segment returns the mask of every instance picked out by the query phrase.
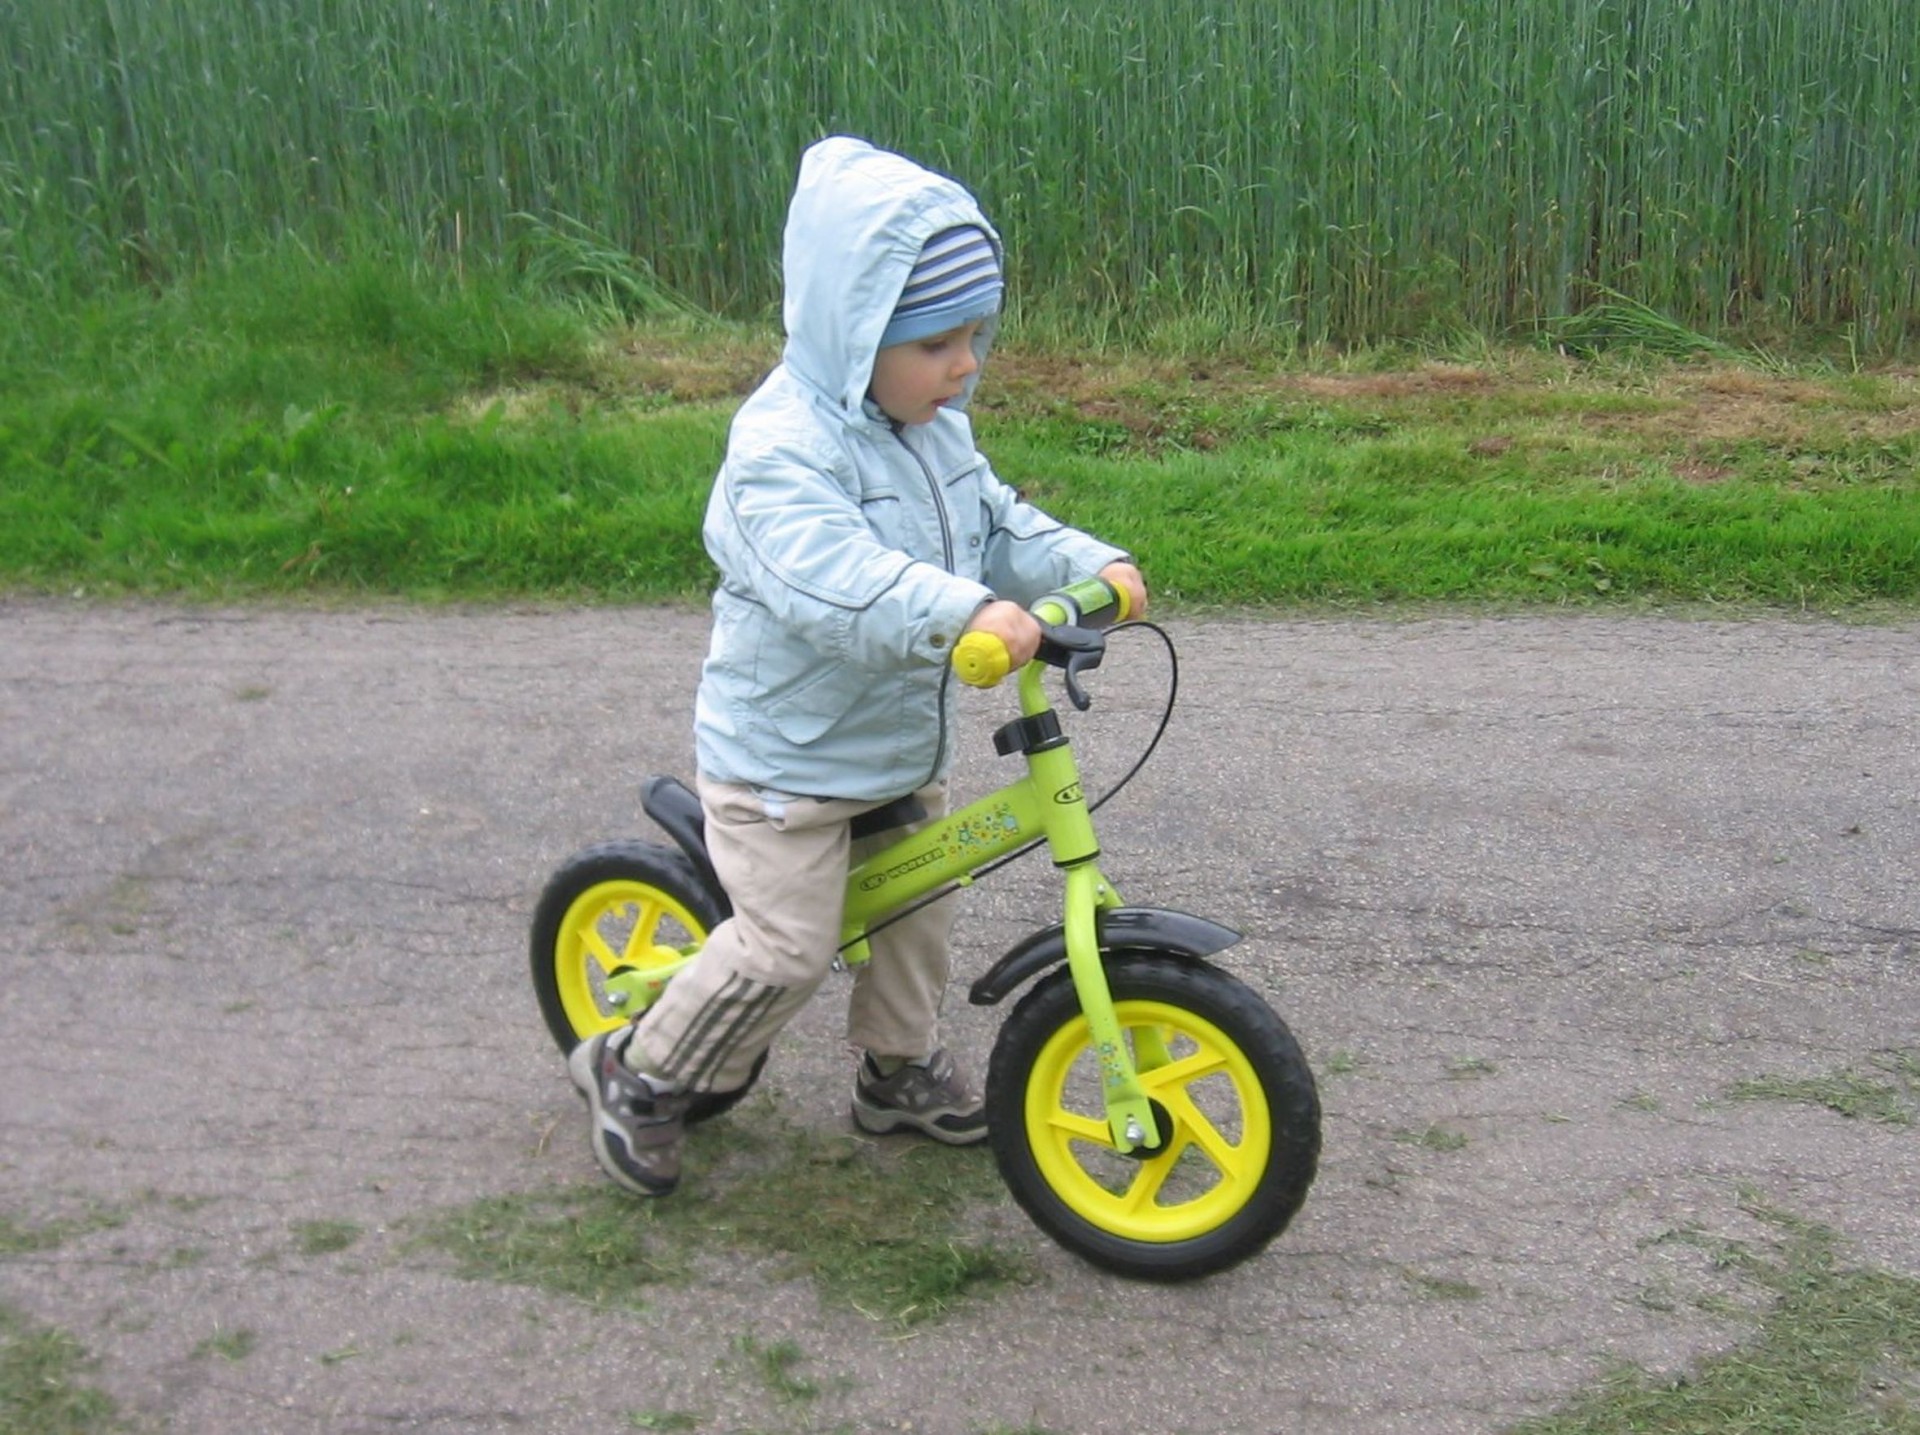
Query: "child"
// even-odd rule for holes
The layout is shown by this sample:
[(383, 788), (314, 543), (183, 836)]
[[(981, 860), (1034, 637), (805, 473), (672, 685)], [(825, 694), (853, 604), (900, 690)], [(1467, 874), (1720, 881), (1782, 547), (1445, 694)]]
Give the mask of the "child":
[[(1017, 666), (1034, 656), (1040, 631), (1023, 604), (1093, 573), (1126, 590), (1131, 612), (1145, 611), (1144, 582), (1124, 553), (1049, 519), (1000, 483), (976, 449), (965, 409), (989, 346), (1003, 288), (998, 237), (960, 184), (853, 138), (830, 137), (804, 154), (784, 233), (784, 358), (737, 413), (705, 517), (704, 543), (721, 572), (695, 715), (698, 779), (711, 858), (735, 910), (639, 1022), (587, 1040), (570, 1057), (570, 1075), (590, 1104), (594, 1152), (609, 1178), (638, 1195), (666, 1195), (678, 1183), (684, 1114), (692, 1092), (733, 1090), (828, 974), (838, 945), (845, 872), (867, 850), (849, 837), (853, 817), (915, 793), (931, 820), (945, 813), (955, 682), (948, 663), (955, 641), (972, 629), (999, 635)], [(853, 982), (846, 1033), (859, 1055), (852, 1117), (866, 1131), (912, 1130), (957, 1145), (986, 1136), (982, 1102), (937, 1039), (937, 1016), (947, 976), (951, 904), (940, 902), (878, 932)]]

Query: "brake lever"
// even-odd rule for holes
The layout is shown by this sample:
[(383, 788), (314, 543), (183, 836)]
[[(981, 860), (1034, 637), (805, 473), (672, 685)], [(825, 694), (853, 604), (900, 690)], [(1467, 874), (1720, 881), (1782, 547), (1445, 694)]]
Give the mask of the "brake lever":
[(1076, 710), (1084, 712), (1090, 708), (1092, 699), (1079, 684), (1079, 676), (1100, 666), (1106, 652), (1106, 633), (1076, 626), (1042, 624), (1042, 639), (1037, 655), (1043, 663), (1062, 669), (1067, 694)]

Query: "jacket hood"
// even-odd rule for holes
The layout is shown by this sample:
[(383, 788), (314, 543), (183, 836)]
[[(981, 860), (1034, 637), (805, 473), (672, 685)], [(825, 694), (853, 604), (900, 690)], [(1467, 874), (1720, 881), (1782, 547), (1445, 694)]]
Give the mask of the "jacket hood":
[[(783, 360), (790, 371), (849, 415), (861, 413), (880, 340), (923, 246), (934, 234), (959, 225), (976, 225), (990, 237), (998, 259), (1003, 246), (972, 196), (960, 183), (858, 139), (835, 135), (806, 149), (786, 221), (783, 251), (785, 346)], [(974, 345), (983, 360), (993, 326), (989, 320)], [(962, 407), (972, 391), (972, 383), (955, 406)]]

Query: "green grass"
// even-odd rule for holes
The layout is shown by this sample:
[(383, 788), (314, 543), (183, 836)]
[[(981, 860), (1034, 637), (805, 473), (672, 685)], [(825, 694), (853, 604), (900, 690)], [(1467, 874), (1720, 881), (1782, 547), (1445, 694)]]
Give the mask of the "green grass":
[[(225, 599), (290, 596), (657, 601), (703, 596), (713, 579), (697, 530), (732, 408), (778, 347), (765, 330), (672, 318), (628, 328), (499, 273), (320, 262), (287, 244), (161, 292), (123, 291), (50, 305), (0, 293), (0, 589)], [(1585, 362), (1519, 349), (1441, 365), (1410, 353), (1306, 364), (1253, 346), (1213, 355), (1020, 346), (1016, 337), (989, 368), (976, 428), (999, 471), (1060, 517), (1134, 547), (1161, 597), (1195, 605), (1732, 603), (1821, 610), (1914, 602), (1920, 588), (1920, 402), (1912, 377), (1755, 361), (1713, 368), (1646, 357)]]
[(0, 1258), (54, 1250), (69, 1241), (103, 1229), (113, 1229), (125, 1224), (127, 1217), (123, 1210), (113, 1207), (97, 1207), (82, 1215), (45, 1220), (29, 1220), (0, 1212)]
[[(1555, 451), (1523, 444), (1490, 459), (1477, 456), (1449, 425), (1355, 437), (1311, 432), (1204, 452), (1183, 451), (1151, 458), (1082, 456), (1027, 433), (999, 440), (994, 453), (1002, 471), (1023, 478), (1038, 503), (1088, 517), (1095, 531), (1128, 534), (1170, 595), (1201, 603), (1498, 600), (1565, 602), (1608, 597), (1800, 605), (1910, 596), (1920, 580), (1920, 512), (1913, 476), (1920, 468), (1920, 448), (1910, 436), (1899, 441), (1890, 465), (1906, 478), (1809, 486), (1760, 472), (1774, 457), (1753, 454), (1752, 479), (1705, 486), (1686, 482), (1650, 456), (1625, 456), (1624, 470), (1584, 448)], [(1838, 468), (1855, 475), (1878, 455), (1837, 454)]]
[[(781, 214), (801, 146), (828, 131), (864, 133), (966, 178), (1005, 231), (1018, 295), (1095, 340), (1153, 325), (1275, 326), (1311, 339), (1548, 331), (1574, 344), (1687, 341), (1694, 329), (1817, 324), (1888, 352), (1917, 338), (1920, 92), (1910, 73), (1920, 28), (1909, 0), (1755, 0), (1741, 7), (1564, 0), (1557, 4), (1219, 0), (1199, 10), (1167, 0), (1005, 0), (992, 6), (631, 3), (437, 7), (423, 0), (288, 0), (272, 9), (202, 0), (135, 6), (102, 0), (17, 0), (0, 12), (0, 281), (37, 294), (175, 277), (288, 230), (331, 253), (379, 223), (403, 230), (409, 246), (472, 265), (504, 258), (640, 312), (674, 305), (676, 293), (740, 317), (771, 308)], [(644, 283), (606, 282), (608, 256), (639, 255)]]
[(812, 1280), (826, 1297), (885, 1320), (910, 1324), (936, 1317), (966, 1296), (1027, 1275), (1022, 1259), (965, 1233), (969, 1215), (1001, 1196), (998, 1178), (984, 1152), (917, 1146), (911, 1149), (807, 1133), (752, 1103), (691, 1133), (683, 1189), (670, 1202), (636, 1202), (605, 1183), (548, 1193), (492, 1198), (438, 1216), (422, 1229), (425, 1243), (453, 1256), (464, 1276), (532, 1285), (599, 1304), (640, 1308), (651, 1285), (691, 1280), (702, 1254), (740, 1250), (771, 1259), (779, 1275)]
[(341, 1220), (317, 1219), (295, 1223), (293, 1230), (296, 1247), (300, 1254), (311, 1257), (337, 1253), (349, 1248), (357, 1242), (362, 1230), (356, 1223)]
[(1863, 1119), (1891, 1125), (1905, 1126), (1914, 1124), (1916, 1103), (1920, 1101), (1920, 1065), (1911, 1051), (1876, 1053), (1872, 1063), (1880, 1075), (1875, 1077), (1848, 1068), (1818, 1076), (1798, 1077), (1774, 1074), (1746, 1079), (1730, 1085), (1724, 1093), (1727, 1099), (1739, 1101), (1771, 1101), (1818, 1106), (1852, 1119)]
[(584, 380), (593, 340), (576, 313), (483, 282), (391, 274), (371, 267), (319, 268), (285, 252), (157, 300), (124, 295), (84, 307), (78, 325), (56, 329), (25, 314), (4, 354), (8, 396), (0, 405), (0, 575), (32, 587), (209, 594), (334, 593), (654, 595), (689, 593), (706, 578), (696, 524), (724, 420), (712, 413), (578, 416), (559, 401), (505, 418), (515, 385), (530, 378)]
[(1752, 1201), (1746, 1208), (1779, 1231), (1778, 1248), (1769, 1254), (1729, 1244), (1717, 1256), (1773, 1298), (1754, 1339), (1677, 1377), (1660, 1377), (1626, 1366), (1555, 1414), (1512, 1427), (1506, 1435), (1795, 1435), (1911, 1435), (1920, 1429), (1920, 1280), (1843, 1264), (1834, 1233)]
[(1471, 1143), (1465, 1134), (1436, 1123), (1432, 1123), (1422, 1128), (1399, 1128), (1393, 1133), (1395, 1141), (1437, 1152), (1450, 1153), (1465, 1149)]
[(4, 1303), (0, 1303), (0, 1435), (92, 1435), (118, 1428), (115, 1402), (86, 1381), (96, 1362), (67, 1332), (39, 1325)]
[(775, 1398), (782, 1403), (791, 1404), (812, 1401), (820, 1395), (820, 1387), (814, 1380), (800, 1373), (800, 1367), (807, 1363), (807, 1357), (799, 1345), (791, 1340), (783, 1340), (767, 1345), (751, 1337), (740, 1337), (735, 1342), (735, 1351)]
[(638, 1430), (661, 1432), (685, 1432), (698, 1431), (701, 1427), (701, 1418), (691, 1412), (677, 1411), (638, 1411), (630, 1413), (627, 1421), (631, 1427)]
[(197, 1343), (192, 1352), (196, 1358), (215, 1358), (235, 1362), (243, 1360), (252, 1354), (257, 1345), (258, 1335), (248, 1327), (228, 1328), (216, 1326), (212, 1334)]

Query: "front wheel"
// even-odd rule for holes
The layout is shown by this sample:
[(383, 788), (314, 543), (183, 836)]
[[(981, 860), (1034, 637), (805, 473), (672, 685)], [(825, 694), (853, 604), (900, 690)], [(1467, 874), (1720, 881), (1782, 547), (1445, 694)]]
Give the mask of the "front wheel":
[[(590, 848), (569, 859), (548, 881), (537, 904), (530, 939), (531, 977), (544, 1021), (561, 1052), (571, 1052), (580, 1041), (629, 1021), (607, 985), (608, 977), (669, 966), (697, 950), (721, 919), (720, 905), (679, 852), (655, 844), (623, 840)], [(763, 1054), (740, 1089), (697, 1095), (687, 1119), (699, 1122), (731, 1108), (752, 1087), (765, 1062)]]
[(1098, 1062), (1068, 969), (1055, 970), (1023, 998), (999, 1033), (990, 1061), (986, 1098), (991, 1143), (1002, 1177), (1019, 1203), (1046, 1233), (1090, 1262), (1124, 1275), (1159, 1280), (1191, 1279), (1229, 1267), (1260, 1251), (1297, 1214), (1316, 1173), (1321, 1140), (1319, 1103), (1312, 1073), (1287, 1026), (1251, 989), (1211, 964), (1164, 952), (1138, 952), (1110, 958), (1106, 973), (1114, 1005), (1158, 1124), (1152, 1151), (1120, 1152), (1109, 1132)]

